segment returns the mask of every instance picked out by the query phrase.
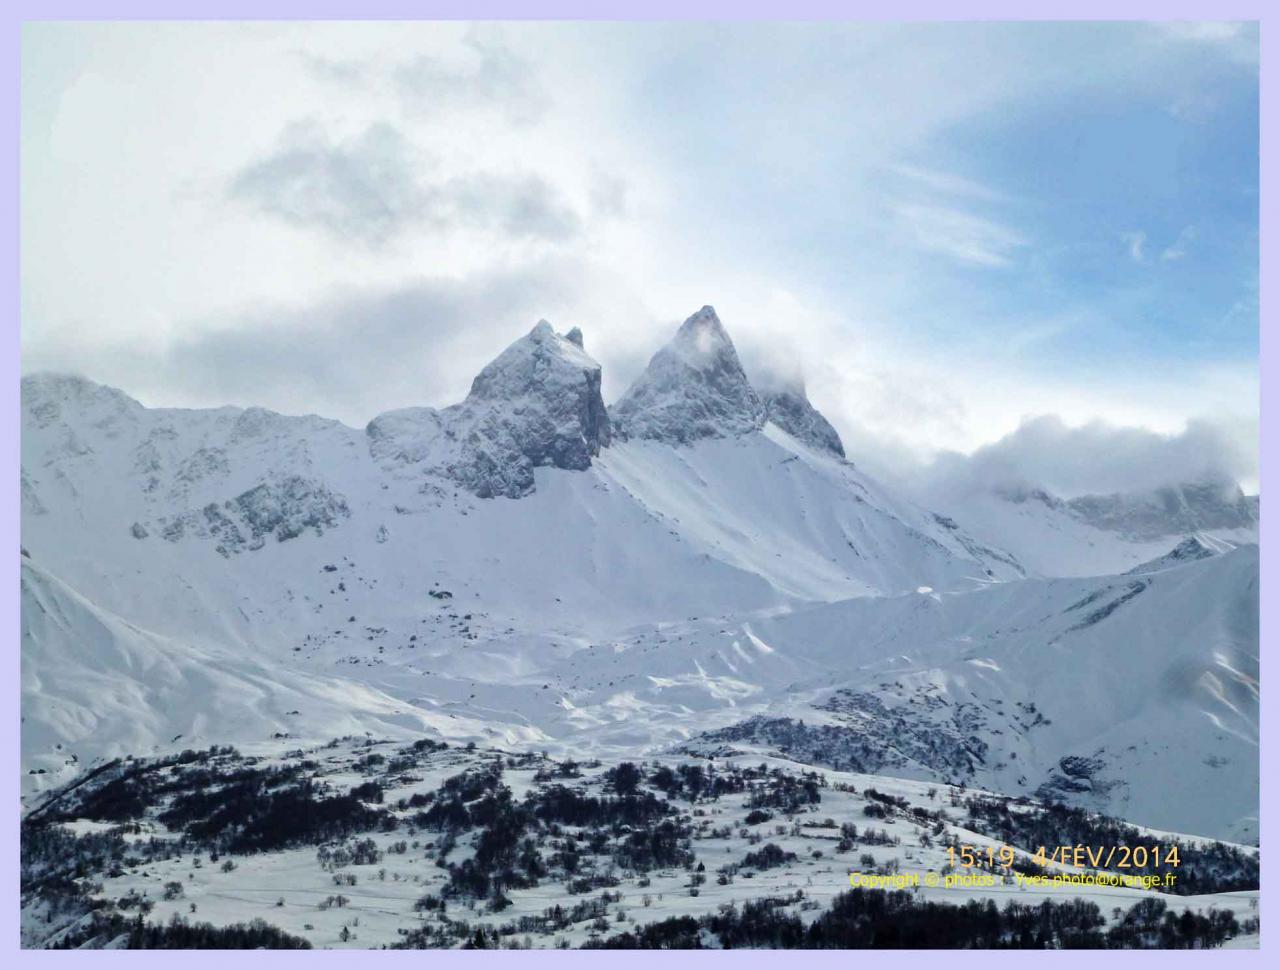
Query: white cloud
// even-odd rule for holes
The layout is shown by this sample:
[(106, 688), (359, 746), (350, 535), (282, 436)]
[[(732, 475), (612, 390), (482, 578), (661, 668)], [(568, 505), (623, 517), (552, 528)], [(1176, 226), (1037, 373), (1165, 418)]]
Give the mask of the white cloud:
[(983, 267), (1002, 267), (1010, 265), (1018, 250), (1027, 245), (1027, 240), (1012, 229), (997, 222), (959, 209), (929, 204), (909, 203), (897, 206), (896, 213), (901, 227), (913, 242), (928, 252), (940, 254), (962, 264)]
[(395, 66), (391, 74), (402, 96), (413, 109), (429, 113), (438, 112), (442, 102), (470, 110), (498, 108), (509, 120), (519, 123), (534, 123), (550, 106), (538, 74), (530, 62), (493, 36), (486, 37), (472, 29), (466, 34), (453, 57), (418, 55)]
[(943, 196), (968, 198), (984, 202), (1006, 203), (1014, 200), (1008, 195), (972, 179), (950, 172), (902, 163), (891, 166), (889, 171), (936, 193)]
[(1189, 246), (1196, 236), (1195, 226), (1186, 226), (1179, 234), (1172, 244), (1162, 251), (1161, 256), (1162, 261), (1175, 261), (1183, 259), (1187, 254)]
[(1014, 486), (1045, 487), (1062, 497), (1152, 490), (1160, 486), (1203, 481), (1229, 481), (1256, 484), (1257, 425), (1249, 422), (1193, 419), (1177, 432), (1161, 433), (1138, 427), (1121, 427), (1097, 420), (1073, 427), (1054, 414), (1025, 419), (1015, 431), (966, 455), (942, 452), (928, 469), (929, 490), (939, 495)]
[(1145, 263), (1147, 260), (1145, 252), (1145, 245), (1148, 237), (1144, 231), (1135, 230), (1120, 234), (1122, 241), (1126, 244), (1131, 260), (1136, 263)]

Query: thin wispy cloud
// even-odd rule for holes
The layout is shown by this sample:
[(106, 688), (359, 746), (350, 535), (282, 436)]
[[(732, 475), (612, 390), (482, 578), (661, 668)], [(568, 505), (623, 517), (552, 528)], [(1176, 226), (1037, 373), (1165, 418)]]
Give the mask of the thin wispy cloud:
[(450, 61), (431, 55), (421, 55), (393, 67), (391, 75), (406, 103), (415, 110), (428, 113), (438, 111), (441, 105), (473, 107), (481, 105), (499, 108), (509, 120), (519, 123), (530, 123), (538, 120), (548, 108), (548, 97), (531, 63), (505, 45), (472, 32), (464, 39), (462, 59)]
[(1133, 262), (1141, 264), (1147, 262), (1147, 257), (1145, 249), (1148, 235), (1143, 231), (1130, 231), (1121, 234), (1121, 238), (1126, 246), (1130, 258)]
[(466, 29), (455, 45), (436, 45), (432, 52), (416, 51), (370, 57), (332, 55), (301, 49), (293, 52), (309, 78), (329, 88), (328, 94), (393, 93), (408, 114), (438, 118), (450, 112), (493, 112), (512, 124), (532, 124), (543, 118), (552, 103), (533, 62), (505, 44), (495, 27)]
[(1251, 66), (1258, 64), (1259, 50), (1257, 24), (1241, 21), (1214, 22), (1210, 21), (1167, 21), (1151, 25), (1167, 42), (1212, 47), (1241, 64)]
[(1022, 233), (1006, 222), (1006, 215), (1018, 201), (1008, 194), (971, 178), (941, 169), (909, 164), (895, 164), (888, 168), (888, 191), (893, 199), (892, 211), (903, 238), (910, 244), (931, 255), (941, 255), (962, 266), (981, 268), (1008, 267), (1028, 242)]
[(1194, 226), (1188, 226), (1181, 231), (1173, 243), (1161, 252), (1162, 261), (1175, 261), (1180, 260), (1187, 256), (1189, 246), (1195, 238), (1196, 231)]
[(900, 227), (916, 245), (928, 252), (937, 254), (967, 266), (997, 268), (1011, 266), (1019, 250), (1027, 246), (1027, 240), (1016, 231), (995, 221), (958, 209), (932, 204), (909, 203), (898, 206), (896, 212)]
[(303, 50), (295, 52), (306, 72), (319, 81), (349, 87), (363, 84), (369, 76), (369, 65), (361, 60), (330, 57)]
[(984, 202), (1003, 203), (1015, 201), (1010, 195), (974, 180), (954, 173), (907, 164), (898, 164), (891, 167), (889, 171), (920, 188), (927, 189), (944, 196), (973, 199)]

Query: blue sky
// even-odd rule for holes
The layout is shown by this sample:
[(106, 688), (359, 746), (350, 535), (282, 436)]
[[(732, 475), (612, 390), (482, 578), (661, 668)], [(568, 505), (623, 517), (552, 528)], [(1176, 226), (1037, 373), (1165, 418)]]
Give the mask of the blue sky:
[[(1037, 352), (1084, 365), (1130, 354), (1154, 365), (1162, 360), (1247, 359), (1257, 354), (1258, 98), (1256, 65), (1236, 49), (1222, 52), (1211, 43), (1167, 50), (1128, 70), (1151, 27), (1120, 25), (994, 27), (934, 27), (933, 37), (958, 46), (986, 34), (970, 57), (942, 54), (923, 98), (954, 77), (961, 85), (993, 55), (1008, 63), (1054, 59), (1064, 70), (1031, 69), (1027, 88), (999, 91), (977, 110), (959, 104), (881, 172), (868, 172), (861, 155), (879, 154), (856, 113), (841, 117), (842, 97), (859, 88), (865, 64), (847, 55), (839, 34), (816, 41), (807, 30), (795, 49), (762, 52), (759, 47), (705, 69), (706, 43), (692, 43), (653, 64), (636, 83), (633, 107), (643, 124), (660, 133), (659, 143), (706, 213), (736, 213), (731, 233), (757, 234), (758, 258), (782, 263), (832, 294), (849, 285), (852, 261), (919, 277), (895, 296), (894, 306), (913, 329), (941, 340), (961, 339), (976, 326), (998, 341), (1045, 331), (1040, 321), (1059, 321), (1037, 340)], [(886, 192), (912, 194), (917, 218), (947, 215), (963, 220), (921, 260), (883, 244), (881, 219), (849, 219), (870, 181)], [(892, 66), (911, 83), (911, 41), (893, 40), (906, 54)], [(784, 144), (804, 158), (776, 158), (774, 148), (755, 155), (765, 139)], [(1244, 45), (1249, 32), (1243, 27), (1231, 42)], [(967, 308), (940, 316), (939, 305)], [(901, 99), (909, 113), (917, 94)], [(891, 103), (900, 92), (878, 90)]]
[(456, 401), (479, 366), (542, 316), (563, 330), (578, 324), (605, 370), (605, 396), (618, 396), (680, 319), (706, 302), (716, 305), (750, 367), (796, 372), (866, 464), (903, 474), (943, 450), (973, 451), (1038, 416), (1055, 415), (1069, 428), (1144, 429), (1183, 456), (1188, 425), (1220, 435), (1226, 473), (1256, 481), (1258, 304), (1258, 35), (1250, 24), (715, 25), (535, 24), (305, 25), (29, 25), (23, 37), (23, 367), (70, 369), (125, 388), (150, 404), (251, 404), (328, 414), (359, 425), (387, 407)]

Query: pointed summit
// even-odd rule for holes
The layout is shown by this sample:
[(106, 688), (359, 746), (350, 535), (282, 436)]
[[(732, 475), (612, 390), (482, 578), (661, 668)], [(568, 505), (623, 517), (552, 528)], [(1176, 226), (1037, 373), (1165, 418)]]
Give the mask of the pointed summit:
[(576, 470), (586, 469), (610, 439), (609, 418), (600, 393), (602, 367), (582, 350), (580, 330), (576, 340), (557, 334), (548, 322), (540, 321), (527, 335), (514, 342), (479, 372), (465, 401), (442, 410), (415, 407), (378, 416), (367, 428), (371, 451), (378, 459), (400, 464), (423, 464), (425, 472), (446, 477), (482, 498), (503, 496), (515, 499), (534, 491), (534, 468), (546, 466)]
[(736, 351), (713, 307), (706, 305), (686, 320), (681, 326), (668, 347), (686, 355), (691, 366), (702, 366), (707, 358), (726, 351), (736, 357)]
[(654, 355), (645, 371), (610, 411), (618, 436), (651, 439), (683, 444), (710, 437), (731, 437), (760, 429), (765, 421), (764, 406), (745, 375), (733, 344), (713, 308), (706, 305), (683, 323), (672, 340)]

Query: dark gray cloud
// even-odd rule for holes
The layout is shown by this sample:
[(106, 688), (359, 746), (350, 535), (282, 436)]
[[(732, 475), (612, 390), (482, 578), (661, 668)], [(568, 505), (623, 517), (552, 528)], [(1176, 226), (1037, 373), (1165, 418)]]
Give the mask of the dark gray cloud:
[(432, 182), (421, 175), (431, 166), (395, 126), (382, 122), (372, 124), (357, 136), (336, 141), (316, 123), (300, 122), (286, 128), (273, 152), (247, 165), (234, 176), (228, 190), (232, 198), (297, 227), (319, 230), (337, 238), (377, 248), (413, 227), (485, 229), (514, 238), (530, 238), (556, 242), (574, 237), (581, 227), (577, 214), (554, 187), (538, 176), (476, 173)]
[(411, 150), (400, 132), (386, 123), (373, 124), (357, 137), (335, 143), (320, 126), (310, 123), (297, 123), (282, 133), (277, 149), (241, 170), (231, 181), (230, 196), (297, 227), (318, 228), (336, 236), (374, 245), (381, 244), (425, 215), (427, 201), (415, 175)]
[(1161, 434), (1139, 427), (1122, 427), (1098, 421), (1071, 428), (1057, 416), (1047, 415), (1025, 420), (1016, 431), (967, 455), (947, 451), (938, 456), (927, 471), (928, 491), (934, 495), (953, 495), (966, 491), (1016, 486), (1043, 487), (1063, 497), (1150, 490), (1165, 485), (1207, 480), (1251, 481), (1257, 474), (1257, 425), (1246, 421), (1191, 420), (1179, 434)]

